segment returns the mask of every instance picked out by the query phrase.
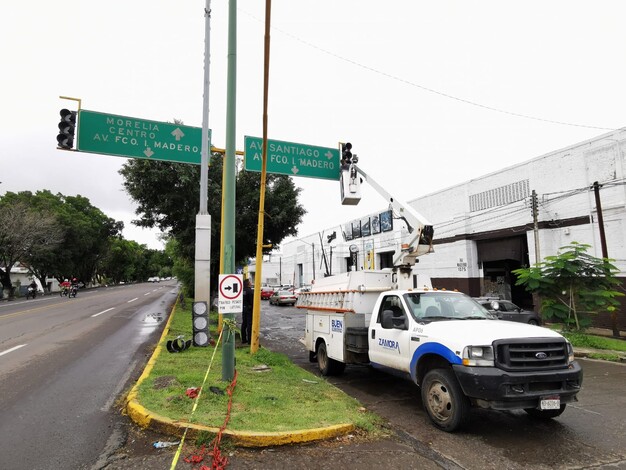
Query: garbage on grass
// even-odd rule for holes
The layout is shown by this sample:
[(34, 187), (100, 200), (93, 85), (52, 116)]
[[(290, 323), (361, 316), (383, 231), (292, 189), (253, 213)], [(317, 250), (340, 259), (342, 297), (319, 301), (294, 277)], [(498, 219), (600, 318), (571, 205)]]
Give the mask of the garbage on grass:
[(185, 393), (188, 397), (193, 399), (197, 397), (198, 396), (201, 389), (201, 387), (190, 387), (189, 389), (188, 387)]
[(162, 441), (158, 441), (153, 443), (153, 447), (156, 448), (164, 448), (178, 445), (180, 442), (181, 441), (172, 442)]
[(168, 340), (166, 343), (166, 348), (168, 352), (173, 353), (182, 352), (190, 348), (191, 344), (192, 344), (192, 340), (185, 341), (184, 336), (182, 335), (173, 340)]

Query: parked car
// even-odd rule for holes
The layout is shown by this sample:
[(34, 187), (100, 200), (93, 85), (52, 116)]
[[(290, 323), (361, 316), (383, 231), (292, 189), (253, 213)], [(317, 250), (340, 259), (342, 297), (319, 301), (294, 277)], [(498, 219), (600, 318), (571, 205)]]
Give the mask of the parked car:
[(295, 289), (293, 292), (297, 299), (300, 293), (305, 292), (309, 292), (311, 291), (311, 287), (309, 286), (302, 286), (302, 287)]
[(275, 291), (274, 287), (266, 286), (261, 288), (261, 292), (260, 296), (262, 300), (269, 300), (271, 296), (274, 292)]
[(269, 301), (270, 304), (279, 305), (295, 305), (297, 298), (291, 291), (287, 290), (277, 290), (270, 296)]
[(495, 314), (499, 319), (503, 320), (519, 322), (534, 325), (542, 325), (542, 318), (535, 312), (530, 310), (526, 310), (519, 307), (512, 302), (507, 300), (483, 300), (478, 300), (481, 305), (491, 312)]

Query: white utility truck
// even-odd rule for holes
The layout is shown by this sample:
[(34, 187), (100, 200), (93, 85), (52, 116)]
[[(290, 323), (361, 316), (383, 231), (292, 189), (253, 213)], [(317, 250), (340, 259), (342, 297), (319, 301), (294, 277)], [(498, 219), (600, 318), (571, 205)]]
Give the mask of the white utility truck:
[(365, 179), (386, 198), (395, 214), (407, 224), (407, 239), (395, 260), (393, 268), (375, 271), (367, 270), (349, 272), (316, 280), (310, 292), (300, 294), (296, 307), (306, 310), (305, 344), (312, 362), (317, 361), (321, 375), (341, 374), (347, 364), (367, 364), (396, 374), (401, 373), (420, 387), (424, 407), (435, 426), (445, 431), (454, 431), (468, 421), (471, 406), (501, 410), (524, 409), (531, 417), (554, 418), (563, 412), (567, 403), (574, 402), (582, 384), (582, 369), (574, 359), (572, 346), (563, 336), (546, 328), (499, 320), (471, 298), (460, 292), (433, 289), (429, 277), (412, 272), (417, 257), (432, 251), (432, 226), (409, 206), (394, 199), (353, 162), (349, 170), (342, 175), (342, 198), (352, 205), (360, 196), (360, 183)]

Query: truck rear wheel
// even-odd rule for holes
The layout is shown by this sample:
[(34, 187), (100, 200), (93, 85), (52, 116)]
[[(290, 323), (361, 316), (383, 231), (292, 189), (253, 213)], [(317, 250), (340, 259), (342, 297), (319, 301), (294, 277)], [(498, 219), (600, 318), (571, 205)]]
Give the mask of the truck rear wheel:
[(325, 342), (323, 341), (319, 343), (316, 354), (317, 358), (318, 365), (320, 372), (323, 376), (328, 376), (339, 375), (343, 372), (345, 368), (345, 364), (341, 362), (335, 360), (328, 357), (327, 350)]
[(470, 404), (468, 399), (464, 394), (452, 370), (446, 369), (433, 369), (426, 374), (421, 385), (421, 392), (423, 404), (431, 420), (435, 426), (447, 432), (452, 432), (463, 426), (467, 421), (469, 417)]

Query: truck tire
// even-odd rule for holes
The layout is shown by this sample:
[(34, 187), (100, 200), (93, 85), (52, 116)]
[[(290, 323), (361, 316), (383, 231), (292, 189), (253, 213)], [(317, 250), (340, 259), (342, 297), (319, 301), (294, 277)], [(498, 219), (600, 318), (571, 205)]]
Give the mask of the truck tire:
[(559, 409), (549, 410), (541, 410), (534, 408), (527, 408), (523, 410), (530, 416), (537, 419), (545, 420), (555, 418), (561, 415), (564, 411), (566, 407), (566, 404), (561, 404)]
[(460, 428), (468, 421), (470, 408), (470, 403), (468, 399), (464, 394), (452, 370), (448, 369), (433, 369), (426, 374), (421, 385), (421, 394), (424, 407), (434, 425), (440, 429), (447, 432), (452, 432)]
[(343, 372), (345, 368), (345, 364), (330, 358), (328, 356), (326, 345), (324, 341), (321, 341), (318, 346), (316, 355), (317, 357), (318, 366), (320, 373), (324, 376), (330, 376), (339, 375)]

